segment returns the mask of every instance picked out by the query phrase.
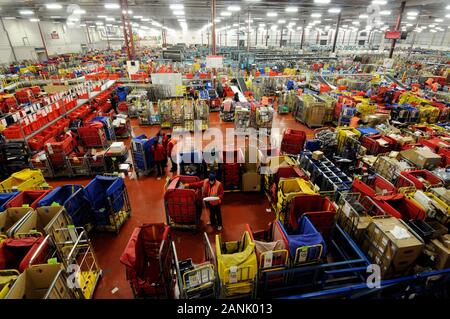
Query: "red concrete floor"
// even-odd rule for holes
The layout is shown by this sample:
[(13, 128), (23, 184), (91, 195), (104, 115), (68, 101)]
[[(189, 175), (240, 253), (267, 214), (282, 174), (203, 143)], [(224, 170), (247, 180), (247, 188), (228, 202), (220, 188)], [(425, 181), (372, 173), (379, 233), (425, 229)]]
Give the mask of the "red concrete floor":
[[(134, 228), (144, 223), (166, 222), (165, 216), (163, 196), (164, 179), (158, 181), (153, 175), (132, 180), (127, 178), (126, 183), (132, 207), (131, 217), (124, 225), (118, 235), (105, 233), (95, 233), (91, 235), (96, 255), (104, 274), (98, 285), (95, 294), (95, 299), (116, 298), (133, 298), (132, 292), (126, 279), (124, 266), (120, 263), (119, 259)], [(264, 229), (275, 217), (274, 213), (265, 211), (270, 206), (265, 195), (258, 193), (226, 193), (222, 204), (223, 228), (221, 234), (224, 241), (236, 240), (240, 239), (247, 223), (255, 230)], [(171, 231), (177, 250), (178, 256), (180, 260), (191, 258), (197, 263), (202, 261), (204, 252), (203, 231), (207, 233), (214, 248), (214, 236), (217, 232), (210, 226), (206, 225), (208, 212), (203, 210), (201, 230), (195, 235), (188, 231)], [(307, 132), (308, 139), (312, 137), (313, 132), (302, 124), (297, 123), (291, 115), (280, 115), (276, 114), (274, 120), (274, 127), (299, 129)], [(139, 126), (136, 120), (132, 120), (132, 128), (135, 135), (144, 134), (151, 136), (157, 133), (158, 127), (154, 126)], [(210, 127), (216, 127), (222, 129), (229, 127), (233, 127), (233, 123), (224, 123), (220, 121), (219, 113), (210, 113)], [(49, 184), (53, 187), (69, 183), (76, 183), (85, 185), (91, 180), (87, 178), (79, 179), (50, 180)], [(111, 291), (115, 288), (119, 288), (113, 295)]]

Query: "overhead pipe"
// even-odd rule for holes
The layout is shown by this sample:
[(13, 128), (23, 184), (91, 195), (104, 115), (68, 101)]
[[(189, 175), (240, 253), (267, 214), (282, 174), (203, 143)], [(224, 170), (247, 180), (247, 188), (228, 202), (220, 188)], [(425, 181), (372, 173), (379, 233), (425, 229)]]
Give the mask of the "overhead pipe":
[(47, 60), (49, 59), (48, 51), (47, 48), (46, 43), (44, 39), (44, 37), (42, 32), (41, 27), (39, 22), (37, 22), (40, 34), (41, 40), (42, 40), (42, 44), (43, 44)]
[(6, 34), (9, 45), (12, 51), (13, 56), (15, 61), (17, 62), (17, 59), (15, 51), (10, 38), (9, 33), (6, 28), (4, 23), (3, 18), (0, 18), (2, 25), (3, 30), (5, 33)]
[(337, 21), (336, 28), (334, 36), (333, 43), (332, 53), (335, 53), (337, 40), (338, 36), (339, 29), (340, 27), (341, 17), (341, 13), (339, 12)]
[[(395, 32), (399, 30), (401, 26), (402, 16), (403, 15), (406, 4), (406, 1), (402, 1), (401, 3), (400, 10), (397, 20), (395, 28)], [(398, 39), (392, 39), (390, 51), (389, 55), (389, 59), (393, 57), (394, 49), (395, 51), (396, 41)]]

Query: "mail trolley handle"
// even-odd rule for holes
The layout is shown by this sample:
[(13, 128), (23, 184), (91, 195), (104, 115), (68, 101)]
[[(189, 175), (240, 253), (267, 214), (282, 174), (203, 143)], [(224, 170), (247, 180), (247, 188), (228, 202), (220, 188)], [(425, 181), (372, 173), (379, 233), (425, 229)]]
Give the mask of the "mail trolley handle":
[(34, 261), (39, 255), (47, 245), (47, 243), (51, 241), (50, 235), (47, 235), (42, 242), (38, 247), (32, 256), (29, 261), (28, 266), (32, 266)]

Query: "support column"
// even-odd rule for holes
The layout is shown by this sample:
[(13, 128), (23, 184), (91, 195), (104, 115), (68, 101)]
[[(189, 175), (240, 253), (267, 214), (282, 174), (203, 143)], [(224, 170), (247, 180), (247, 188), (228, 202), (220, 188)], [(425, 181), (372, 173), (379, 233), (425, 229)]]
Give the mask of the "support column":
[(211, 5), (211, 17), (212, 23), (211, 38), (211, 42), (212, 46), (211, 47), (211, 51), (212, 55), (216, 55), (216, 27), (215, 16), (216, 18), (215, 7), (216, 1), (214, 0), (212, 0)]
[(255, 30), (255, 48), (257, 46), (258, 42), (258, 27), (256, 27)]
[(40, 34), (40, 35), (42, 42), (42, 43), (44, 47), (47, 60), (49, 59), (49, 57), (46, 44), (43, 35), (40, 25), (40, 24), (41, 23), (37, 22)]
[(85, 28), (87, 33), (88, 43), (91, 44), (92, 44), (91, 38), (90, 35), (89, 27), (86, 26)]
[(9, 33), (6, 28), (4, 23), (3, 18), (0, 18), (3, 30), (5, 33), (7, 37), (8, 42), (12, 52), (13, 56), (15, 62), (18, 62), (17, 59), (15, 51), (10, 38)]
[(110, 43), (108, 33), (106, 25), (105, 27), (105, 33), (107, 41), (108, 49), (108, 50), (112, 49), (110, 47)]
[(280, 48), (282, 47), (283, 37), (284, 26), (282, 25), (281, 24), (280, 37)]
[(341, 17), (341, 13), (339, 13), (338, 16), (336, 27), (335, 33), (334, 35), (333, 44), (332, 53), (335, 53), (337, 40), (338, 36), (339, 29), (340, 27)]
[(269, 31), (268, 25), (266, 28), (266, 38), (265, 45), (267, 48), (268, 45)]
[(250, 52), (250, 24), (251, 26), (250, 19), (250, 11), (248, 11), (247, 26), (247, 52)]
[[(400, 10), (397, 20), (396, 24), (395, 31), (398, 31), (399, 30), (401, 26), (402, 16), (403, 15), (406, 3), (406, 1), (402, 1), (401, 3)], [(392, 59), (396, 44), (396, 39), (392, 39), (390, 51), (389, 56), (390, 59), (391, 57)]]
[(240, 48), (240, 17), (238, 13), (238, 20), (237, 35), (237, 47), (239, 51)]
[(304, 20), (303, 19), (302, 30), (301, 37), (300, 48), (302, 51), (303, 47), (304, 41), (305, 35), (304, 37), (305, 29), (305, 25), (306, 21)]
[(122, 24), (124, 32), (125, 47), (127, 52), (128, 59), (131, 60), (135, 60), (136, 58), (136, 54), (133, 36), (132, 28), (128, 13), (128, 0), (120, 0), (121, 7), (122, 13)]

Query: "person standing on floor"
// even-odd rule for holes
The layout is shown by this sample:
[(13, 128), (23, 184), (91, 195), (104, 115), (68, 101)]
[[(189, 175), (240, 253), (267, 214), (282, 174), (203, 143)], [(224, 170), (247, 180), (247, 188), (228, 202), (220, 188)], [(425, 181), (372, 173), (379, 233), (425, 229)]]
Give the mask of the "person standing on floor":
[(157, 174), (157, 179), (160, 180), (163, 174), (164, 170), (165, 169), (164, 162), (167, 161), (167, 156), (164, 148), (162, 144), (158, 143), (157, 139), (152, 146), (152, 150), (154, 155), (154, 159), (156, 164), (157, 170), (158, 176)]
[(221, 232), (222, 228), (221, 201), (222, 203), (224, 192), (222, 183), (217, 180), (215, 173), (210, 173), (208, 178), (204, 180), (199, 182), (186, 185), (187, 188), (202, 188), (203, 198), (212, 197), (217, 197), (218, 199), (207, 201), (206, 205), (209, 210), (210, 214), (210, 220), (207, 225), (217, 226), (217, 230)]
[(171, 164), (171, 172), (176, 172), (177, 170), (177, 165), (176, 161), (173, 160), (172, 156), (176, 156), (176, 154), (172, 154), (173, 151), (176, 144), (177, 144), (177, 140), (176, 139), (171, 137), (167, 144), (167, 148), (166, 149), (168, 158), (169, 157)]
[(361, 122), (361, 114), (360, 112), (356, 112), (352, 118), (350, 120), (349, 126), (353, 128), (357, 129), (359, 125)]
[(113, 90), (113, 92), (111, 94), (110, 99), (111, 105), (114, 110), (115, 113), (118, 114), (119, 114), (118, 109), (118, 98), (115, 90)]

